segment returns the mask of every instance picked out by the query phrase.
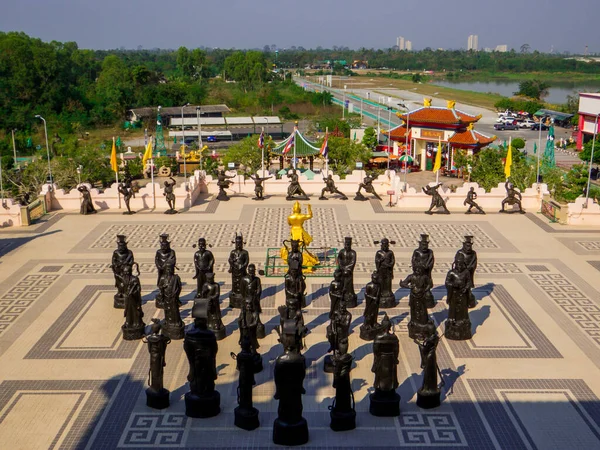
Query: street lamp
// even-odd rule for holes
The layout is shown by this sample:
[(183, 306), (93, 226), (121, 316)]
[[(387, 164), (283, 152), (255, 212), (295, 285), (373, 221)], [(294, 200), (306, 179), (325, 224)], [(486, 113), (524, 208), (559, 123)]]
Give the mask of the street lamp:
[(345, 117), (346, 95), (346, 91), (347, 85), (344, 85), (343, 102), (343, 106), (342, 104), (343, 110), (343, 120)]
[(586, 192), (586, 201), (584, 207), (587, 208), (588, 206), (589, 194), (591, 178), (591, 173), (593, 161), (594, 151), (598, 125), (598, 120), (600, 113), (595, 115), (594, 130), (592, 146), (588, 174), (588, 178)]
[(17, 169), (15, 170), (20, 170), (20, 168), (17, 164), (17, 156), (15, 138), (15, 133), (16, 129), (12, 129), (11, 131), (12, 135), (12, 140), (14, 156), (14, 167)]
[(83, 166), (82, 165), (78, 165), (78, 167), (76, 169), (78, 176), (78, 185), (81, 185), (81, 172), (83, 168)]
[(188, 190), (187, 177), (186, 157), (185, 152), (185, 134), (184, 113), (184, 108), (190, 105), (190, 103), (187, 103), (181, 107), (181, 115), (182, 125), (181, 123), (182, 131), (182, 147), (183, 159), (184, 169), (185, 187), (186, 191)]
[(404, 192), (407, 192), (407, 159), (409, 148), (409, 127), (410, 111), (408, 107), (404, 104), (399, 104), (399, 106), (407, 110), (406, 132), (405, 141), (405, 148), (406, 146), (405, 153), (405, 165), (404, 186)]
[(201, 171), (203, 167), (202, 164), (202, 147), (203, 149), (202, 136), (201, 126), (200, 115), (202, 114), (201, 110), (201, 106), (196, 106), (197, 123), (198, 137), (198, 145), (199, 151), (200, 165)]
[(49, 144), (48, 141), (47, 127), (46, 120), (40, 115), (35, 115), (35, 117), (43, 121), (44, 124), (45, 136), (47, 151), (48, 166), (49, 174), (49, 183), (50, 187), (49, 190), (53, 190), (53, 181), (50, 162)]

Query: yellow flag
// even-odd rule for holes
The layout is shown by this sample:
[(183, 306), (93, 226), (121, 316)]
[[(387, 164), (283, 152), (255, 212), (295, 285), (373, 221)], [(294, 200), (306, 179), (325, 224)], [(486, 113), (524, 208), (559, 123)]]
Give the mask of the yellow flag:
[(152, 159), (153, 158), (152, 149), (152, 140), (149, 140), (149, 141), (142, 159), (143, 165), (145, 167), (148, 160)]
[(113, 136), (113, 143), (112, 148), (110, 161), (111, 165), (111, 169), (115, 172), (118, 172), (118, 168), (117, 157), (115, 139)]
[(437, 151), (434, 165), (433, 169), (433, 173), (439, 171), (441, 167), (442, 153), (441, 138), (440, 138)]
[(512, 158), (512, 150), (511, 141), (509, 141), (509, 144), (506, 158), (505, 163), (504, 172), (507, 179), (509, 178), (511, 174)]

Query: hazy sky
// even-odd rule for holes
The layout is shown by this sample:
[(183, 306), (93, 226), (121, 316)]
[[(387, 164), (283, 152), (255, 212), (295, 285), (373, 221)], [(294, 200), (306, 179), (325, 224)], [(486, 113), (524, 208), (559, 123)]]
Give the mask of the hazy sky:
[(598, 0), (530, 0), (516, 1), (468, 0), (310, 0), (299, 1), (283, 0), (34, 0), (1, 0), (0, 31), (21, 31), (45, 41), (76, 41), (80, 48), (104, 49), (124, 48), (175, 48), (180, 47), (261, 48), (266, 44), (284, 48), (301, 45), (305, 48), (343, 46), (354, 48), (387, 48), (395, 45), (396, 36), (403, 36), (413, 42), (413, 49), (434, 48), (466, 48), (468, 34), (478, 34), (480, 48), (505, 44), (518, 50), (526, 42), (532, 50), (549, 51), (583, 53), (586, 43), (590, 52), (600, 52), (600, 28), (597, 13), (600, 5)]

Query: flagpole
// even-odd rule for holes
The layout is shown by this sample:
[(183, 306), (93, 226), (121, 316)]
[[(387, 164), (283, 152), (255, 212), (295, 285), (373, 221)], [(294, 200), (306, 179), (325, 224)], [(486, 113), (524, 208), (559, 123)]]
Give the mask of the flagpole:
[[(151, 178), (152, 189), (153, 201), (153, 209), (156, 209), (155, 187), (154, 184), (154, 169), (153, 156), (153, 152), (152, 150), (152, 155), (150, 160)], [(153, 148), (152, 143), (152, 137), (150, 137), (151, 147), (152, 148)]]
[[(119, 187), (118, 170), (118, 166), (117, 164), (117, 169), (115, 172), (115, 176), (117, 187), (117, 193), (119, 209), (121, 209), (121, 199), (119, 191)], [(113, 135), (113, 148), (115, 145), (115, 138)], [(111, 152), (111, 158), (112, 156), (112, 150)]]
[(263, 141), (263, 143), (261, 149), (261, 168), (262, 174), (261, 172), (261, 177), (264, 177), (264, 145), (265, 147), (264, 140), (264, 127), (262, 127)]
[[(328, 153), (325, 159), (325, 163), (326, 173), (327, 177), (329, 175), (328, 166)], [(329, 138), (328, 137), (328, 127), (326, 127), (326, 134), (325, 139)]]
[(296, 140), (297, 124), (294, 129), (293, 136), (294, 141), (293, 142), (294, 149), (293, 158), (293, 165), (294, 171), (297, 167), (295, 166), (297, 165), (296, 156)]
[[(439, 174), (440, 168), (438, 168), (436, 172), (436, 184), (440, 183), (439, 182)], [(441, 152), (441, 137), (439, 137), (439, 139), (437, 151), (440, 152)], [(438, 159), (439, 155), (436, 154), (436, 164)]]

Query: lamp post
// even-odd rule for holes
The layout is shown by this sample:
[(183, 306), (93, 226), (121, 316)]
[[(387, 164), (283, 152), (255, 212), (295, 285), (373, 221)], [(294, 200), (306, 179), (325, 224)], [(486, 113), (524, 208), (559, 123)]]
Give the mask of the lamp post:
[(405, 148), (406, 146), (405, 153), (405, 165), (404, 186), (404, 192), (407, 192), (407, 159), (406, 157), (409, 150), (409, 127), (410, 111), (408, 107), (404, 104), (399, 104), (399, 106), (407, 110), (406, 132), (405, 143)]
[(181, 107), (181, 115), (182, 125), (181, 123), (182, 131), (182, 150), (183, 158), (184, 170), (185, 188), (186, 192), (188, 190), (187, 169), (186, 164), (185, 143), (185, 134), (184, 113), (184, 108), (190, 105), (191, 104), (187, 103)]
[(48, 140), (47, 127), (46, 120), (40, 115), (35, 115), (35, 117), (43, 121), (44, 125), (45, 132), (45, 136), (47, 151), (48, 166), (49, 174), (49, 183), (50, 187), (49, 190), (51, 191), (53, 188), (53, 182), (51, 169), (50, 160), (49, 145)]
[(78, 165), (78, 167), (76, 169), (78, 176), (78, 185), (81, 185), (81, 172), (83, 168), (83, 166), (82, 165)]
[(345, 105), (346, 99), (346, 91), (347, 85), (344, 85), (343, 102), (343, 106), (342, 104), (343, 110), (343, 120), (345, 117), (345, 109), (346, 103)]
[[(261, 172), (261, 177), (265, 177), (264, 170), (264, 142), (263, 144), (261, 158), (261, 168), (262, 174)], [(265, 116), (266, 121), (266, 125), (267, 137), (269, 136), (268, 126), (269, 126), (268, 118), (269, 117)]]
[(390, 106), (388, 101), (388, 143), (387, 154), (388, 152), (387, 159), (387, 166), (388, 176), (389, 178), (390, 162), (390, 155), (391, 135), (391, 111), (392, 107)]
[(20, 168), (17, 163), (17, 156), (15, 138), (15, 129), (13, 129), (11, 130), (12, 136), (12, 140), (14, 156), (14, 165), (16, 169), (16, 170), (20, 170)]
[(541, 142), (542, 120), (540, 117), (538, 125), (539, 125), (539, 127), (538, 147), (537, 158), (537, 159), (536, 182), (538, 186), (538, 190), (539, 188), (540, 176), (540, 163), (541, 143)]
[(591, 173), (593, 161), (594, 151), (598, 125), (598, 120), (600, 113), (595, 115), (594, 130), (592, 146), (588, 172), (588, 178), (586, 190), (586, 199), (584, 207), (587, 208), (588, 206), (589, 194), (591, 178)]
[(202, 136), (201, 126), (200, 115), (202, 114), (200, 106), (196, 106), (197, 123), (198, 135), (198, 145), (199, 149), (200, 165), (201, 171), (203, 167), (202, 162), (202, 147), (203, 149)]

